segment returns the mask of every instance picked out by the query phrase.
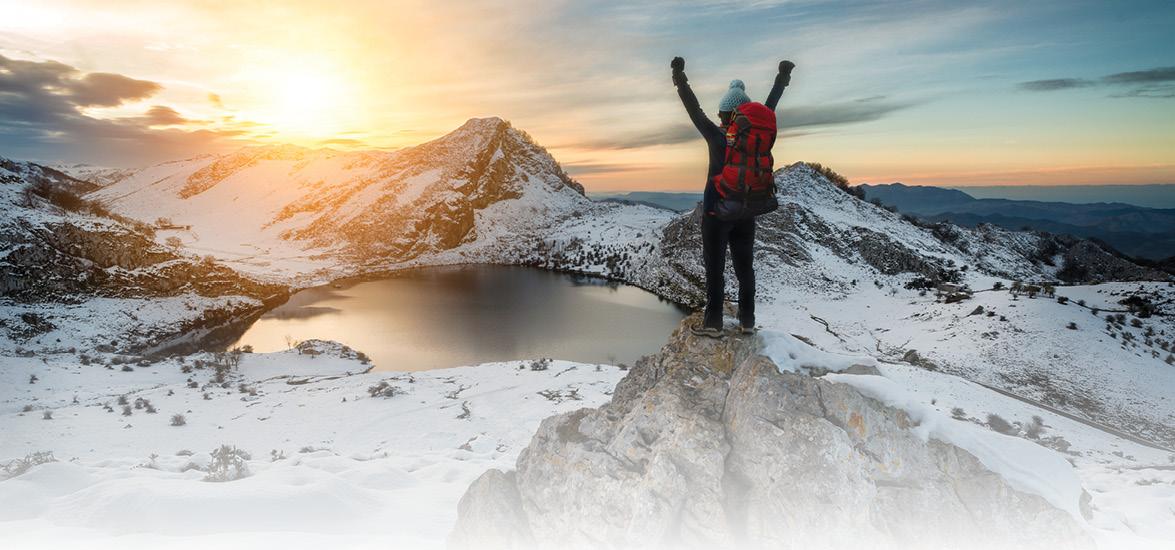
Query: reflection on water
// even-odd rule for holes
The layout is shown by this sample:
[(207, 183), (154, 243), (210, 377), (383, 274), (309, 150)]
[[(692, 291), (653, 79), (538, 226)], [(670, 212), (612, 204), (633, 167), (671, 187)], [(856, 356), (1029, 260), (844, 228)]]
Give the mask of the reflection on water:
[(377, 370), (420, 370), (542, 356), (586, 362), (630, 362), (661, 347), (685, 312), (643, 290), (598, 279), (565, 275), (529, 268), (505, 266), (462, 266), (414, 270), (379, 280), (308, 289), (294, 294), (286, 304), (269, 311), (246, 329), (234, 345), (251, 344), (257, 352), (283, 350), (293, 341), (315, 338), (340, 341), (371, 356)]

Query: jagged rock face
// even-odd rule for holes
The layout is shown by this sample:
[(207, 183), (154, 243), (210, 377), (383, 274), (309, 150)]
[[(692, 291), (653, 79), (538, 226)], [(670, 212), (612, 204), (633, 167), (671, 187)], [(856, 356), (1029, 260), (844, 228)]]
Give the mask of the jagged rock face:
[(680, 329), (660, 354), (643, 359), (618, 385), (611, 402), (597, 409), (584, 409), (546, 419), (518, 460), (514, 475), (491, 471), (476, 480), (462, 500), (451, 548), (860, 548), (926, 548), (1087, 547), (1091, 545), (1073, 519), (1038, 496), (1016, 491), (963, 449), (935, 440), (925, 442), (911, 432), (912, 421), (905, 413), (865, 397), (852, 388), (803, 374), (780, 373), (774, 362), (757, 354), (755, 339), (698, 340)]
[(395, 193), (386, 194), (370, 207), (337, 228), (350, 244), (352, 255), (382, 261), (390, 258), (407, 260), (432, 252), (450, 249), (477, 238), (476, 213), (498, 202), (522, 197), (528, 186), (539, 185), (560, 192), (565, 191), (586, 202), (582, 186), (568, 177), (550, 155), (524, 133), (499, 118), (472, 119), (460, 128), (442, 138), (402, 152), (380, 169), (388, 174), (420, 166), (435, 171), (434, 178), (414, 201), (405, 201)]

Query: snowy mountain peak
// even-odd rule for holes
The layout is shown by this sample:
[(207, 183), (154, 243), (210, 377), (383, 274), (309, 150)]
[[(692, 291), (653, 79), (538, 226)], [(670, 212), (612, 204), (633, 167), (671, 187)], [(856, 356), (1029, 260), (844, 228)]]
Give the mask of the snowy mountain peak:
[[(500, 117), (473, 118), (449, 134), (417, 146), (394, 151), (341, 151), (281, 145), (249, 147), (227, 154), (166, 163), (146, 168), (91, 195), (116, 212), (150, 223), (162, 218), (187, 230), (172, 236), (197, 250), (228, 260), (238, 260), (258, 274), (274, 272), (272, 263), (252, 259), (261, 253), (299, 259), (287, 268), (302, 273), (339, 263), (328, 258), (343, 256), (362, 263), (406, 260), (476, 240), (489, 228), (501, 225), (495, 216), (478, 216), (490, 207), (510, 218), (558, 215), (588, 202), (581, 185), (571, 179), (545, 149)], [(226, 206), (232, 208), (232, 216), (224, 216)]]

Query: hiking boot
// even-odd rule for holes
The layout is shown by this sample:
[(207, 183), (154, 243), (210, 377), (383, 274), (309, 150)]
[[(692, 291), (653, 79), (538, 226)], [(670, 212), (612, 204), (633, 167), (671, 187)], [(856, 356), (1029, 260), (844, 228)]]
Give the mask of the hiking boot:
[(713, 338), (720, 338), (723, 336), (723, 332), (721, 328), (698, 326), (693, 326), (689, 328), (691, 333), (696, 336), (703, 336)]
[(740, 324), (739, 329), (740, 334), (745, 335), (754, 335), (757, 331), (756, 327), (752, 324), (753, 325), (744, 325)]

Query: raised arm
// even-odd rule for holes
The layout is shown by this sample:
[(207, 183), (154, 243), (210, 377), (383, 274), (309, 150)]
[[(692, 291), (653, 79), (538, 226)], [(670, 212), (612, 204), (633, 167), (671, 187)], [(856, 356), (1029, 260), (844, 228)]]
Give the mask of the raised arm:
[(789, 85), (791, 72), (796, 65), (790, 61), (785, 60), (780, 62), (779, 66), (779, 70), (772, 88), (765, 101), (764, 105), (773, 111), (777, 108), (777, 104), (784, 89)]
[(684, 69), (684, 58), (676, 57), (671, 61), (672, 79), (677, 89), (680, 98), (691, 120), (704, 138), (723, 135), (722, 130), (711, 120), (705, 116), (695, 95), (688, 84)]

